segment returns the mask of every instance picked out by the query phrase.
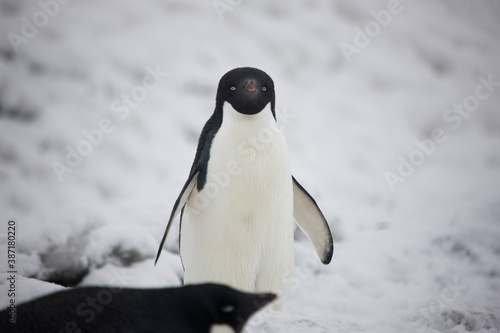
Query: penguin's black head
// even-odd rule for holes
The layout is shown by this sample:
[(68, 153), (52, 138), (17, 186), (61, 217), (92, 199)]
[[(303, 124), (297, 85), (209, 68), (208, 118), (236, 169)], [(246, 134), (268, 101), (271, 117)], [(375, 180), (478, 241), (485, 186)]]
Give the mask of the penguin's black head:
[(224, 102), (230, 103), (234, 109), (243, 114), (252, 115), (259, 113), (269, 103), (271, 103), (271, 110), (275, 118), (275, 109), (274, 111), (275, 100), (274, 83), (270, 76), (261, 70), (249, 67), (243, 67), (234, 69), (226, 73), (219, 82), (216, 99), (216, 110), (222, 110)]
[(212, 314), (213, 322), (217, 324), (227, 325), (233, 328), (235, 332), (242, 332), (245, 324), (250, 317), (256, 312), (271, 302), (276, 298), (276, 294), (266, 293), (257, 294), (241, 292), (224, 285), (216, 284), (206, 284), (199, 286), (205, 289), (205, 303)]

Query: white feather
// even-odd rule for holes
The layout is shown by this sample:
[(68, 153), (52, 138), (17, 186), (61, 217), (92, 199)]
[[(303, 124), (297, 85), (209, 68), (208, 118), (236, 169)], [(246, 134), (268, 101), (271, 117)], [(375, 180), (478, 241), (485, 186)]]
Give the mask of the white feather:
[[(181, 255), (185, 270), (185, 283), (220, 282), (244, 291), (273, 292), (281, 296), (286, 294), (294, 263), (293, 233), (294, 229), (293, 214), (293, 187), (286, 142), (273, 117), (269, 103), (260, 113), (253, 115), (245, 115), (235, 111), (227, 101), (223, 107), (223, 120), (220, 128), (213, 140), (208, 164), (207, 181), (202, 191), (193, 190), (186, 206), (181, 227)], [(280, 308), (283, 298), (281, 297), (275, 308)]]

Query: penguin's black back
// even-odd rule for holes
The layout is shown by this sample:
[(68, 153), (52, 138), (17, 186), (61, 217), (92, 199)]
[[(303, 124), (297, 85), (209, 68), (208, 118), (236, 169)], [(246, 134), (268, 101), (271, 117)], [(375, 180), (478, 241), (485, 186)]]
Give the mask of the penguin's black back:
[(197, 187), (198, 191), (201, 191), (206, 183), (208, 163), (210, 158), (210, 150), (212, 143), (213, 139), (221, 126), (222, 122), (222, 112), (214, 112), (204, 126), (199, 138), (198, 143), (196, 154), (191, 169), (189, 179), (194, 174), (199, 171), (197, 182)]
[(203, 299), (206, 293), (203, 288), (134, 289), (116, 289), (105, 287), (86, 287), (57, 292), (17, 306), (16, 324), (9, 323), (8, 311), (0, 312), (1, 332), (43, 333), (76, 332), (86, 333), (115, 332), (208, 332), (213, 323), (212, 314), (209, 308), (211, 303)]

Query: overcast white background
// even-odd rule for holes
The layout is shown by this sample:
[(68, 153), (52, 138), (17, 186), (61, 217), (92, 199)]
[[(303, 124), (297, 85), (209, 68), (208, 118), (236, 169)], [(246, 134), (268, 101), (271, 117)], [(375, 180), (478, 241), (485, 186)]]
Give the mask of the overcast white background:
[[(72, 1), (43, 9), (48, 1), (0, 0), (0, 234), (6, 233), (8, 219), (17, 221), (18, 303), (62, 287), (38, 280), (80, 285), (177, 286), (182, 284), (182, 269), (178, 253), (176, 224), (156, 268), (153, 262), (170, 210), (189, 172), (201, 128), (213, 111), (217, 84), (222, 75), (234, 67), (257, 66), (274, 78), (279, 121), (288, 141), (294, 175), (315, 198), (328, 219), (335, 239), (335, 253), (330, 266), (321, 265), (306, 237), (298, 231), (296, 246), (297, 273), (283, 313), (265, 314), (248, 325), (248, 332), (500, 332), (500, 19), (500, 4), (496, 1), (300, 1), (218, 1), (219, 13), (211, 1)], [(66, 160), (69, 150), (93, 149), (70, 169)], [(94, 144), (81, 143), (105, 121), (107, 132)], [(6, 237), (0, 240), (0, 271), (6, 272)], [(6, 278), (0, 278), (1, 306), (8, 304)], [(388, 172), (401, 177), (391, 188), (386, 178)], [(122, 99), (124, 93), (141, 98), (127, 105)], [(59, 163), (68, 167), (58, 178), (53, 166)], [(341, 49), (358, 44), (357, 51), (347, 56)], [(374, 17), (390, 10), (394, 12), (378, 23)], [(147, 77), (154, 70), (164, 73), (155, 81)], [(442, 142), (428, 143), (437, 129)], [(469, 103), (462, 116), (452, 108)], [(427, 143), (427, 155), (416, 141)], [(145, 77), (151, 90), (141, 89)], [(367, 28), (372, 37), (359, 37)], [(498, 82), (486, 88), (482, 81)]]

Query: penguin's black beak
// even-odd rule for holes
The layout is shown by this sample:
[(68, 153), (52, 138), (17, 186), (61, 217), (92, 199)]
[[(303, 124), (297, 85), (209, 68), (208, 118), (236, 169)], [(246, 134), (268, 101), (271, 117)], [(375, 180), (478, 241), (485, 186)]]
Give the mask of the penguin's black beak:
[(257, 294), (257, 299), (254, 303), (254, 305), (259, 307), (260, 308), (265, 306), (273, 301), (277, 298), (277, 295), (272, 293), (264, 293), (260, 294)]
[(251, 79), (249, 80), (245, 83), (245, 87), (249, 92), (253, 92), (256, 91), (256, 85), (254, 80)]
[(271, 293), (261, 293), (257, 294), (246, 294), (247, 298), (245, 300), (239, 308), (239, 312), (236, 315), (238, 319), (233, 326), (235, 332), (239, 333), (243, 332), (245, 324), (251, 316), (270, 303), (276, 299), (278, 295)]

